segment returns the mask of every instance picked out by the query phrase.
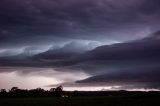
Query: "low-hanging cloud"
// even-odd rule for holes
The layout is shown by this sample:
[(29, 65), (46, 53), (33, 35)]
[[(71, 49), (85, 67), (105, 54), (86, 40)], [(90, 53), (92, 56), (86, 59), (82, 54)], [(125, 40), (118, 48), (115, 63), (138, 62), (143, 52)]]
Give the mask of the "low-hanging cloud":
[[(159, 0), (140, 0), (142, 1), (134, 0), (111, 0), (67, 0), (69, 1), (61, 0), (2, 0), (0, 4), (0, 52), (3, 57), (0, 57), (0, 67), (34, 67), (43, 68), (50, 67), (55, 69), (60, 72), (70, 72), (70, 73), (78, 71), (83, 72), (91, 76), (91, 77), (77, 82), (76, 84), (81, 84), (85, 85), (93, 82), (95, 86), (100, 86), (102, 81), (106, 82), (110, 80), (109, 86), (110, 84), (129, 85), (131, 82), (135, 88), (140, 87), (159, 88), (158, 77), (159, 73), (160, 53), (159, 24), (160, 14)], [(13, 50), (17, 51), (20, 50), (21, 54), (14, 56), (8, 56), (14, 54), (16, 52), (3, 56)], [(25, 71), (27, 72), (21, 74), (31, 73), (32, 71)], [(32, 55), (26, 55), (26, 53), (31, 54)], [(144, 77), (150, 75), (152, 77)], [(35, 72), (38, 70), (32, 70)]]
[[(30, 67), (28, 66), (37, 67), (54, 67), (56, 71), (65, 72), (76, 72), (77, 70), (85, 73), (92, 76), (88, 78), (80, 81), (77, 81), (75, 84), (71, 82), (71, 85), (76, 86), (85, 85), (87, 84), (91, 86), (91, 85), (98, 86), (102, 84), (106, 86), (119, 86), (131, 88), (131, 87), (138, 88), (150, 88), (150, 89), (154, 88), (159, 89), (159, 68), (160, 70), (159, 63), (160, 63), (159, 58), (160, 45), (159, 44), (159, 31), (141, 40), (137, 40), (130, 42), (126, 43), (122, 43), (111, 45), (107, 45), (101, 46), (89, 51), (86, 48), (88, 47), (77, 45), (80, 43), (74, 43), (72, 42), (65, 45), (60, 48), (56, 48), (50, 49), (46, 52), (34, 56), (29, 59), (25, 60), (22, 63), (22, 60), (16, 61), (10, 61), (5, 65), (12, 66), (25, 66)], [(3, 62), (2, 67), (5, 63), (3, 60)], [(31, 72), (26, 72), (29, 73)], [(151, 77), (146, 77), (149, 76)]]

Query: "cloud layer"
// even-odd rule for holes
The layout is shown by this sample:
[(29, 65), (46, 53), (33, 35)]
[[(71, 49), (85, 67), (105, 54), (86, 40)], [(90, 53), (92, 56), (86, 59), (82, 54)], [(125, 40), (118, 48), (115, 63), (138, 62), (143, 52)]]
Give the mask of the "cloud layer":
[(100, 41), (101, 42), (108, 42), (115, 43), (111, 41), (124, 41), (136, 39), (143, 37), (152, 32), (156, 30), (159, 26), (159, 21), (160, 17), (159, 12), (159, 1), (157, 0), (152, 1), (148, 0), (140, 0), (142, 1), (134, 0), (121, 0), (118, 2), (115, 0), (80, 0), (82, 1), (76, 0), (67, 0), (69, 1), (61, 0), (13, 0), (2, 0), (0, 6), (0, 24), (1, 22), (0, 29), (0, 48), (6, 48), (37, 45), (44, 45), (61, 43), (73, 40), (74, 39), (79, 39), (84, 40), (84, 39)]
[[(100, 46), (92, 50), (89, 50), (85, 47), (78, 43), (70, 43), (60, 48), (53, 48), (43, 53), (38, 54), (33, 56), (17, 60), (16, 58), (12, 59), (8, 58), (8, 59), (3, 58), (1, 61), (1, 66), (14, 66), (37, 67), (53, 67), (56, 71), (73, 73), (74, 72), (83, 72), (91, 76), (86, 79), (77, 81), (74, 83), (64, 83), (67, 87), (67, 84), (74, 86), (85, 86), (83, 85), (98, 86), (102, 85), (105, 86), (119, 86), (123, 88), (140, 88), (159, 89), (159, 82), (160, 80), (158, 76), (160, 75), (159, 71), (160, 69), (159, 65), (160, 61), (160, 45), (159, 43), (160, 39), (160, 35), (159, 31), (143, 39), (130, 42), (126, 43), (120, 43), (112, 45), (108, 45)], [(29, 74), (30, 72), (25, 71)], [(32, 70), (35, 71), (37, 70)]]
[[(0, 7), (0, 67), (25, 67), (52, 68), (59, 72), (66, 72), (70, 73), (75, 72), (83, 72), (92, 77), (82, 80), (75, 80), (75, 85), (92, 85), (96, 86), (105, 85), (123, 85), (123, 87), (140, 88), (138, 87), (147, 88), (159, 88), (159, 80), (158, 76), (160, 75), (159, 71), (160, 55), (160, 33), (159, 29), (160, 25), (160, 14), (159, 0), (119, 0), (117, 3), (117, 0), (46, 0), (1, 0)], [(12, 72), (12, 69), (0, 69), (1, 72)], [(26, 73), (37, 72), (35, 69), (21, 73), (25, 75)], [(66, 82), (65, 85), (72, 85), (71, 82)]]

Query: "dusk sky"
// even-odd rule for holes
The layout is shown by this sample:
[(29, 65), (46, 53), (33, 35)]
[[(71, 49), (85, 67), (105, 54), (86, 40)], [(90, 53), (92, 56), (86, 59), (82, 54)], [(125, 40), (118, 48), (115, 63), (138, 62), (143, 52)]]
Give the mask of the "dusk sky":
[(9, 89), (14, 86), (21, 88), (31, 89), (40, 87), (47, 89), (60, 85), (64, 86), (64, 90), (99, 90), (103, 89), (112, 90), (160, 90), (160, 0), (1, 0), (0, 3), (0, 89), (2, 88)]

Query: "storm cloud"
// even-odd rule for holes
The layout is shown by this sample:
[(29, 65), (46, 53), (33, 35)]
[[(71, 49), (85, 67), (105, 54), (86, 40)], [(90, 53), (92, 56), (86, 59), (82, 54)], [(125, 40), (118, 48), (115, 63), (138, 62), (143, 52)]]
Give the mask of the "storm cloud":
[[(103, 85), (109, 85), (116, 86), (116, 85), (124, 87), (125, 85), (127, 89), (127, 86), (132, 86), (133, 88), (137, 87), (146, 88), (155, 88), (159, 89), (160, 83), (159, 85), (159, 80), (160, 80), (158, 76), (160, 75), (159, 73), (160, 67), (159, 68), (160, 60), (159, 62), (160, 55), (159, 57), (160, 50), (160, 46), (159, 42), (160, 40), (159, 35), (160, 35), (159, 31), (144, 39), (135, 41), (134, 42), (117, 44), (109, 46), (105, 46), (99, 47), (94, 50), (87, 53), (87, 59), (83, 59), (88, 62), (87, 63), (83, 65), (83, 68), (89, 69), (90, 71), (93, 75), (94, 76), (81, 81), (78, 81), (78, 83), (103, 83)], [(84, 66), (88, 63), (89, 64), (96, 64), (96, 66), (92, 65), (88, 67), (90, 65)], [(94, 74), (92, 68), (96, 70)]]
[(88, 40), (92, 40), (99, 41), (105, 43), (109, 42), (113, 43), (118, 40), (119, 42), (136, 39), (143, 37), (157, 29), (159, 25), (159, 1), (157, 0), (152, 1), (148, 0), (140, 0), (142, 1), (134, 0), (121, 0), (118, 2), (115, 0), (79, 0), (67, 0), (69, 1), (61, 0), (13, 0), (2, 0), (0, 4), (0, 24), (1, 22), (0, 29), (0, 44), (1, 48), (33, 45), (45, 45), (65, 42), (70, 41), (74, 39)]
[(160, 57), (160, 33), (159, 29), (160, 25), (160, 14), (159, 0), (118, 0), (42, 0), (1, 0), (0, 5), (0, 72), (15, 72), (14, 67), (26, 68), (30, 68), (30, 71), (15, 70), (23, 75), (26, 75), (33, 72), (40, 72), (33, 68), (53, 68), (53, 70), (61, 73), (65, 72), (70, 73), (76, 73), (80, 72), (85, 73), (88, 78), (81, 79), (81, 78), (72, 82), (63, 82), (64, 85), (91, 86), (91, 85), (98, 86), (112, 86), (121, 85), (121, 88), (147, 88), (154, 88), (159, 89), (159, 80), (158, 76), (160, 75), (159, 71)]
[[(108, 86), (119, 86), (122, 88), (142, 88), (155, 89), (159, 89), (159, 69), (160, 69), (159, 65), (160, 61), (159, 62), (160, 46), (159, 42), (160, 40), (160, 35), (159, 30), (151, 35), (145, 38), (138, 40), (131, 41), (131, 42), (100, 46), (92, 50), (90, 50), (82, 44), (78, 43), (74, 43), (72, 42), (63, 46), (60, 48), (55, 48), (53, 47), (47, 51), (30, 57), (18, 60), (15, 58), (10, 60), (10, 58), (1, 60), (2, 62), (2, 66), (9, 66), (42, 67), (51, 67), (55, 70), (59, 72), (67, 72), (71, 73), (76, 72), (83, 72), (90, 76), (86, 79), (84, 79), (70, 83), (61, 83), (67, 86), (71, 85), (74, 86), (101, 86), (99, 85)], [(26, 71), (21, 74), (29, 73), (36, 70)]]

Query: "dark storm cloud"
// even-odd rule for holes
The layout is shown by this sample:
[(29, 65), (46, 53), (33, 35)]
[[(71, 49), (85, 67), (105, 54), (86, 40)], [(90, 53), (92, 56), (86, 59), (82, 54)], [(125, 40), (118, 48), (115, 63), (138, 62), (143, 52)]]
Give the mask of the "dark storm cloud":
[(149, 69), (144, 69), (140, 68), (138, 69), (134, 68), (130, 70), (125, 70), (114, 73), (110, 73), (101, 75), (94, 76), (81, 81), (77, 81), (77, 83), (83, 83), (81, 84), (88, 83), (92, 83), (94, 84), (103, 83), (103, 85), (114, 86), (120, 86), (124, 87), (125, 86), (127, 87), (132, 86), (136, 88), (136, 87), (139, 88), (137, 87), (146, 88), (156, 88), (160, 89), (160, 82), (159, 84), (160, 78), (159, 79), (160, 72), (159, 74), (160, 67), (153, 67)]
[(32, 57), (33, 58), (37, 60), (37, 59), (40, 60), (44, 60), (42, 59), (48, 60), (52, 60), (53, 63), (55, 59), (56, 62), (57, 64), (59, 60), (61, 65), (61, 61), (65, 61), (69, 60), (73, 57), (83, 53), (92, 49), (98, 46), (100, 46), (95, 42), (91, 42), (91, 43), (86, 42), (82, 41), (84, 42), (70, 42), (60, 47), (54, 46), (50, 48), (50, 49), (45, 52), (39, 54)]
[(14, 46), (33, 45), (50, 44), (58, 41), (59, 42), (70, 41), (70, 38), (79, 39), (88, 39), (102, 41), (104, 42), (109, 39), (113, 39), (121, 41), (124, 41), (141, 37), (144, 37), (140, 34), (147, 34), (154, 29), (155, 30), (154, 26), (158, 27), (159, 15), (159, 5), (158, 7), (159, 1), (157, 0), (152, 1), (150, 0), (144, 0), (140, 1), (136, 0), (121, 0), (117, 2), (116, 0), (71, 0), (26, 0), (2, 0), (0, 4), (0, 31), (0, 45), (1, 47), (8, 46), (6, 47)]
[(86, 72), (94, 75), (99, 74), (101, 74), (107, 72), (115, 72), (118, 70), (134, 68), (140, 69), (139, 68), (153, 67), (157, 67), (159, 64), (160, 45), (159, 42), (159, 31), (143, 39), (130, 42), (126, 43), (120, 43), (112, 45), (107, 45), (98, 47), (95, 49), (90, 51), (86, 51), (93, 45), (88, 44), (84, 44), (72, 42), (65, 45), (59, 48), (60, 47), (56, 48), (53, 47), (47, 51), (34, 56), (26, 60), (19, 60), (19, 62), (15, 60), (7, 60), (3, 59), (1, 63), (1, 64), (5, 65), (26, 66), (36, 66), (40, 67), (44, 66), (53, 67), (59, 67), (59, 66), (65, 69), (65, 68), (78, 69), (82, 69)]
[[(160, 65), (160, 42), (159, 44), (160, 38), (160, 32), (158, 31), (146, 38), (127, 43), (116, 44), (112, 45), (102, 46), (95, 49), (84, 54), (77, 58), (78, 60), (77, 64), (73, 66), (76, 70), (76, 68), (82, 69), (87, 73), (88, 73), (93, 76), (75, 83), (61, 83), (65, 86), (96, 86), (118, 86), (120, 87), (116, 89), (137, 89), (141, 88), (152, 89), (160, 89), (159, 77), (160, 73), (159, 72), (160, 68), (159, 63)], [(54, 86), (56, 85), (52, 85), (50, 86)]]
[[(95, 49), (88, 51), (84, 53), (77, 54), (78, 50), (82, 51), (80, 50), (85, 47), (72, 42), (67, 44), (60, 48), (55, 48), (51, 49), (46, 52), (39, 54), (27, 59), (19, 60), (15, 58), (10, 60), (10, 58), (2, 60), (0, 66), (15, 66), (38, 67), (51, 67), (55, 70), (61, 72), (70, 72), (68, 73), (77, 72), (84, 72), (91, 76), (86, 79), (78, 81), (75, 83), (61, 83), (67, 86), (101, 86), (99, 85), (108, 86), (120, 86), (119, 90), (120, 89), (146, 88), (153, 89), (160, 89), (159, 80), (160, 80), (158, 76), (160, 75), (159, 71), (160, 69), (159, 65), (160, 63), (160, 42), (159, 44), (160, 39), (160, 35), (159, 30), (151, 35), (143, 39), (130, 42), (126, 43), (122, 43), (111, 45), (100, 46)], [(24, 74), (36, 71), (38, 70), (31, 70), (28, 72), (21, 72), (21, 74)], [(53, 86), (55, 85), (50, 85)]]
[[(150, 89), (154, 88), (159, 89), (160, 87), (159, 78), (160, 72), (159, 74), (160, 68), (159, 66), (160, 62), (160, 42), (159, 44), (160, 39), (160, 35), (159, 31), (142, 40), (133, 41), (135, 42), (117, 44), (109, 46), (102, 46), (97, 48), (92, 51), (89, 52), (84, 60), (89, 62), (79, 65), (82, 67), (87, 70), (87, 69), (94, 75), (91, 77), (81, 81), (76, 81), (79, 83), (95, 83), (93, 84), (103, 83), (103, 85), (107, 85), (116, 86), (116, 85), (121, 86), (127, 88), (150, 88)], [(92, 64), (96, 64), (96, 66), (94, 65)]]
[[(7, 55), (0, 57), (0, 61), (1, 61), (0, 65), (3, 66), (28, 66), (45, 67), (57, 67), (62, 66), (60, 67), (67, 66), (70, 64), (72, 65), (75, 62), (71, 60), (73, 57), (77, 57), (78, 55), (90, 50), (100, 45), (96, 42), (80, 41), (69, 42), (63, 45), (54, 45), (51, 47), (46, 49), (45, 46), (30, 46), (23, 49), (19, 54), (11, 56)], [(1, 55), (5, 54), (2, 51)]]
[[(113, 73), (115, 72), (109, 73), (108, 73), (100, 75), (96, 75), (83, 80), (77, 81), (73, 83), (73, 82), (66, 83), (62, 83), (63, 86), (68, 87), (72, 86), (73, 87), (86, 87), (90, 86), (94, 87), (99, 86), (103, 87), (110, 86), (116, 87), (116, 89), (160, 89), (160, 82), (159, 84), (160, 78), (159, 79), (160, 71), (159, 73), (160, 67), (151, 67), (153, 68), (143, 69), (142, 68), (136, 69), (137, 68), (133, 69), (133, 68), (129, 70), (119, 70), (119, 72)], [(56, 86), (58, 85), (49, 85), (51, 87)]]
[[(117, 44), (100, 46), (95, 49), (88, 51), (89, 50), (99, 45), (97, 44), (96, 46), (96, 42), (91, 43), (87, 43), (81, 42), (82, 43), (74, 42), (68, 43), (61, 47), (55, 48), (53, 47), (47, 51), (34, 56), (32, 57), (40, 57), (37, 59), (50, 59), (54, 61), (57, 56), (59, 57), (58, 55), (64, 56), (66, 54), (70, 54), (71, 52), (71, 56), (67, 56), (67, 59), (64, 59), (64, 62), (57, 63), (62, 65), (62, 67), (66, 63), (70, 63), (74, 62), (76, 65), (76, 67), (81, 67), (86, 66), (83, 64), (87, 64), (89, 68), (91, 68), (90, 65), (92, 66), (92, 64), (100, 64), (106, 66), (105, 68), (115, 66), (122, 66), (127, 63), (128, 63), (127, 66), (135, 66), (133, 65), (137, 63), (137, 64), (142, 63), (144, 63), (140, 65), (151, 64), (150, 62), (155, 62), (159, 61), (160, 44), (159, 43), (159, 31), (150, 36), (140, 40), (136, 40), (131, 42), (125, 43), (119, 43)], [(34, 49), (33, 47), (29, 47), (29, 48), (24, 49), (25, 51), (29, 49)], [(53, 58), (47, 58), (44, 56), (53, 56)], [(63, 58), (60, 57), (60, 59), (63, 59)], [(73, 55), (73, 58), (70, 58), (72, 57)], [(45, 63), (44, 63), (44, 64), (48, 65)], [(105, 65), (108, 64), (108, 66)], [(87, 51), (89, 52), (84, 52)]]
[[(108, 80), (114, 84), (126, 84), (132, 83), (136, 86), (151, 87), (159, 87), (158, 81), (160, 57), (160, 46), (159, 31), (153, 34), (152, 33), (160, 29), (160, 14), (159, 0), (117, 0), (93, 0), (23, 0), (1, 0), (0, 5), (0, 47), (2, 52), (6, 50), (3, 49), (11, 48), (16, 50), (21, 47), (23, 52), (33, 52), (41, 50), (45, 50), (53, 45), (53, 48), (45, 52), (32, 56), (25, 56), (21, 58), (23, 54), (10, 57), (0, 57), (0, 66), (11, 66), (40, 67), (51, 67), (58, 71), (66, 71), (70, 72), (77, 71), (82, 71), (92, 76), (85, 80), (79, 81), (79, 83), (96, 83), (98, 87), (103, 80), (105, 84)], [(92, 49), (98, 45), (91, 44), (93, 41), (97, 41), (103, 44), (110, 43), (119, 43), (117, 44), (100, 46), (93, 50)], [(84, 42), (88, 42), (87, 44), (83, 45)], [(149, 75), (152, 75), (148, 78), (145, 78)], [(78, 42), (82, 40), (82, 44)], [(144, 37), (147, 38), (140, 39)]]

